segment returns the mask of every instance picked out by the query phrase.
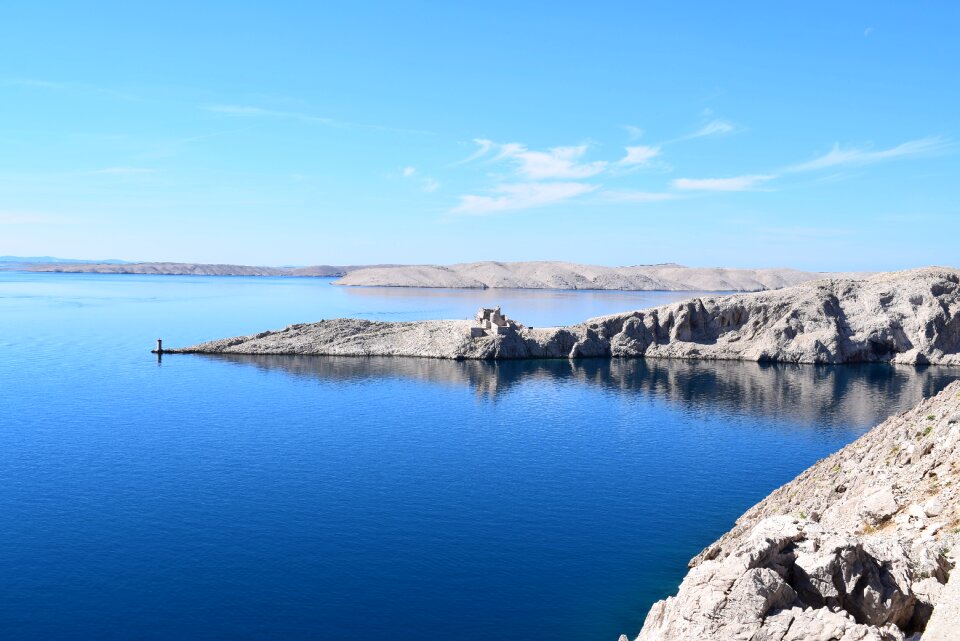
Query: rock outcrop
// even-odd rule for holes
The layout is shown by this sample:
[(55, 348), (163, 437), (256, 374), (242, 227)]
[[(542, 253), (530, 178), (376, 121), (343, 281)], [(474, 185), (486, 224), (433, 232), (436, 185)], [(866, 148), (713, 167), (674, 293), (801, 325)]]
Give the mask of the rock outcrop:
[[(942, 603), (945, 613), (957, 610), (957, 576), (944, 588), (958, 558), (960, 539), (960, 381), (910, 411), (887, 420), (839, 452), (823, 460), (746, 512), (733, 529), (691, 561), (691, 569), (676, 595), (653, 605), (636, 641), (728, 641), (736, 639), (759, 641), (902, 641), (923, 630)], [(942, 633), (932, 630), (945, 624), (931, 623), (931, 638)]]
[(807, 272), (790, 269), (756, 269), (692, 268), (674, 264), (610, 267), (553, 261), (515, 262), (486, 261), (449, 265), (409, 265), (385, 267), (370, 267), (353, 270), (338, 281), (338, 285), (407, 287), (560, 289), (700, 291), (756, 291), (781, 288), (820, 278), (842, 275)]
[(460, 359), (486, 359), (638, 357), (833, 364), (855, 362), (889, 362), (907, 364), (960, 364), (960, 270), (933, 267), (878, 275), (864, 279), (824, 279), (774, 291), (714, 297), (703, 297), (650, 309), (596, 318), (568, 328), (530, 328), (517, 324), (507, 332), (479, 332), (471, 321), (380, 322), (345, 318), (292, 326), (281, 330), (214, 341), (170, 352), (258, 354), (307, 354), (353, 356), (407, 356)]

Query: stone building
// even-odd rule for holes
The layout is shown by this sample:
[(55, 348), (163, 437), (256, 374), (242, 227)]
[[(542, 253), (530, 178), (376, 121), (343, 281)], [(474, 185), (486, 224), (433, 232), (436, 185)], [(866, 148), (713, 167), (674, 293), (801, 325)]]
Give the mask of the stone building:
[(475, 319), (479, 326), (471, 328), (471, 337), (475, 338), (490, 335), (494, 336), (514, 333), (524, 326), (502, 314), (500, 306), (493, 308), (480, 308), (477, 313)]

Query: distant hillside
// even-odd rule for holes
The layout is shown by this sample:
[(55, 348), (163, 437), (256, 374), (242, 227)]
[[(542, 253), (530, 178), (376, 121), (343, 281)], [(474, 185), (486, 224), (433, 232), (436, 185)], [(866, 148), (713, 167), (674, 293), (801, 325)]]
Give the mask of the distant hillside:
[(91, 263), (104, 264), (123, 264), (127, 262), (119, 259), (110, 259), (94, 261), (87, 259), (67, 259), (48, 256), (36, 256), (32, 257), (12, 256), (0, 256), (0, 263), (31, 264), (48, 264), (52, 263), (65, 264), (87, 264)]
[[(252, 276), (297, 277), (340, 277), (346, 275), (349, 271), (362, 268), (367, 266), (345, 266), (319, 265), (303, 267), (275, 267), (220, 264), (175, 263), (171, 262), (116, 263), (112, 262), (91, 263), (55, 262), (27, 265), (25, 269), (35, 272), (118, 274), (183, 275), (210, 276)], [(385, 267), (379, 265), (370, 267)]]
[(820, 278), (835, 276), (858, 277), (866, 273), (846, 273), (807, 272), (791, 269), (755, 269), (693, 268), (675, 264), (643, 265), (623, 267), (609, 267), (550, 261), (505, 263), (488, 261), (445, 266), (431, 265), (319, 265), (303, 267), (280, 267), (162, 262), (127, 263), (121, 262), (85, 263), (81, 262), (23, 263), (15, 268), (36, 272), (218, 276), (337, 277), (336, 284), (346, 286), (365, 286), (484, 289), (491, 288), (601, 290), (649, 291), (654, 290), (683, 291), (756, 291), (781, 288)]
[(379, 267), (370, 267), (351, 271), (336, 284), (347, 286), (555, 289), (707, 291), (755, 291), (781, 288), (820, 278), (841, 275), (834, 273), (807, 272), (784, 268), (772, 269), (693, 268), (672, 264), (609, 267), (550, 261), (536, 262), (479, 262), (440, 266), (434, 265)]

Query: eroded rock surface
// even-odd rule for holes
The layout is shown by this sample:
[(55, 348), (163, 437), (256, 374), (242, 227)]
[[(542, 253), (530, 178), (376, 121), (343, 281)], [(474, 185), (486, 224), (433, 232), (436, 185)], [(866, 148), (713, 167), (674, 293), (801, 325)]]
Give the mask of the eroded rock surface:
[(353, 319), (338, 319), (317, 323), (293, 325), (282, 330), (209, 342), (177, 351), (215, 353), (270, 354), (314, 354), (356, 356), (410, 356), (463, 359), (583, 358), (588, 357), (641, 357), (811, 363), (888, 362), (911, 364), (960, 364), (960, 269), (929, 268), (877, 275), (866, 279), (825, 279), (774, 291), (692, 299), (651, 309), (596, 318), (568, 328), (519, 328), (504, 334), (478, 334), (470, 321), (379, 322)]
[(890, 418), (839, 452), (823, 460), (746, 512), (727, 534), (691, 561), (691, 569), (676, 595), (653, 605), (636, 641), (728, 641), (738, 639), (757, 641), (903, 641), (924, 630), (941, 602), (949, 609), (945, 587), (956, 560), (953, 552), (960, 541), (960, 382), (953, 383), (912, 410)]

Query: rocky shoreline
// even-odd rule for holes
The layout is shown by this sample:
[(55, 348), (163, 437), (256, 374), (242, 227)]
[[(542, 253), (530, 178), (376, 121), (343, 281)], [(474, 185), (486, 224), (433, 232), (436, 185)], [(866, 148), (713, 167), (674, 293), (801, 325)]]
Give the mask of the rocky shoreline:
[(950, 616), (960, 610), (960, 578), (950, 576), (960, 554), (960, 380), (911, 410), (890, 418), (842, 450), (821, 461), (747, 511), (727, 534), (694, 558), (677, 594), (653, 605), (636, 641), (727, 641), (735, 639), (758, 641), (902, 641), (923, 635), (923, 640), (953, 640), (958, 621)]
[(484, 319), (469, 321), (380, 322), (355, 319), (338, 319), (289, 326), (280, 330), (207, 342), (185, 348), (165, 349), (163, 353), (306, 354), (346, 356), (397, 356), (489, 360), (543, 358), (636, 357), (832, 364), (858, 362), (960, 365), (960, 269), (932, 267), (884, 274), (862, 279), (823, 279), (773, 291), (698, 298), (651, 309), (596, 318), (571, 327), (529, 328), (514, 320), (502, 327), (484, 326)]

